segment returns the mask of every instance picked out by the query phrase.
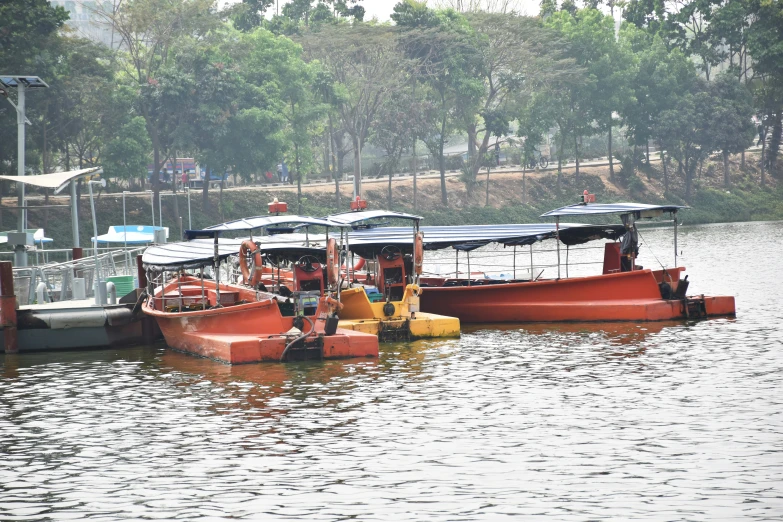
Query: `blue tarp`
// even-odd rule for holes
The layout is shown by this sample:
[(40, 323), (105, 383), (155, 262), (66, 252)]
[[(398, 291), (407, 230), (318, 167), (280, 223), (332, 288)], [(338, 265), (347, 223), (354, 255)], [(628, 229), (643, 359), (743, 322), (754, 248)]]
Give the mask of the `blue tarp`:
[[(154, 242), (154, 231), (159, 230), (165, 230), (167, 239), (169, 234), (169, 228), (165, 227), (141, 225), (131, 225), (127, 226), (110, 226), (107, 234), (99, 235), (96, 241), (100, 244), (115, 243), (140, 244), (147, 244)], [(91, 242), (95, 242), (95, 237), (91, 237)]]

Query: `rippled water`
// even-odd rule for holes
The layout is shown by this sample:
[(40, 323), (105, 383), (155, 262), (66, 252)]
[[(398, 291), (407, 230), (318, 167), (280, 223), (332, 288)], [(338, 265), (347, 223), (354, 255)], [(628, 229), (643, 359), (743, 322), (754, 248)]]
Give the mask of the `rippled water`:
[[(118, 519), (413, 520), (520, 520), (543, 514), (554, 520), (780, 520), (783, 515), (783, 335), (781, 303), (782, 223), (745, 223), (684, 228), (680, 240), (693, 292), (736, 294), (738, 319), (661, 324), (543, 325), (467, 329), (461, 339), (384, 346), (380, 360), (230, 367), (168, 351), (161, 346), (136, 349), (36, 354), (0, 357), (0, 520)], [(642, 230), (648, 245), (668, 248), (670, 231)]]

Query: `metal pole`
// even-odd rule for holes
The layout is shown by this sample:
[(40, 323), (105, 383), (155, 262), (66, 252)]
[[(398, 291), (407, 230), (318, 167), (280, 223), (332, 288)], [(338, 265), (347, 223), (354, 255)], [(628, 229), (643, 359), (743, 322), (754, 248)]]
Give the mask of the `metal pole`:
[(674, 265), (676, 269), (678, 266), (678, 234), (677, 236), (678, 227), (676, 211), (672, 213), (674, 221)]
[(514, 245), (513, 248), (513, 279), (516, 280), (516, 245)]
[(74, 248), (79, 248), (80, 244), (79, 231), (78, 208), (78, 203), (76, 191), (76, 181), (71, 179), (70, 184), (71, 206), (72, 236)]
[(467, 261), (468, 281), (468, 286), (471, 286), (471, 277), (470, 258), (470, 252), (469, 250), (465, 253), (467, 253)]
[(188, 185), (187, 190), (187, 199), (188, 209), (189, 229), (192, 230), (191, 209), (190, 188)]
[(122, 195), (123, 209), (123, 218), (124, 240), (124, 247), (127, 252), (127, 235), (126, 212), (126, 208), (125, 199), (127, 191), (123, 191)]
[(560, 249), (559, 226), (559, 217), (557, 217), (556, 220), (556, 233), (557, 253), (558, 275), (558, 280), (559, 280), (561, 276), (560, 271)]
[(95, 304), (99, 306), (103, 304), (100, 289), (100, 261), (98, 255), (97, 239), (98, 235), (97, 228), (97, 224), (95, 214), (94, 200), (93, 195), (92, 182), (88, 181), (88, 185), (90, 198), (94, 237), (93, 245), (94, 249), (95, 271)]
[[(25, 176), (25, 94), (25, 86), (23, 81), (18, 81), (17, 119), (18, 131), (18, 167), (17, 174), (20, 178)], [(17, 183), (18, 205), (19, 209), (18, 220), (18, 232), (22, 233), (25, 232), (26, 226), (25, 192), (25, 187), (24, 183)]]
[(533, 253), (532, 244), (530, 244), (530, 280), (531, 282), (535, 280), (534, 274)]

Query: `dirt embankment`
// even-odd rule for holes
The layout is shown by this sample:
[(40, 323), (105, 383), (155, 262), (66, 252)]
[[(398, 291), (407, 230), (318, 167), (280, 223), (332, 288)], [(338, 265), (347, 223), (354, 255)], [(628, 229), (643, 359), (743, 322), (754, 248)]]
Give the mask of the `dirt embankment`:
[[(449, 224), (517, 222), (535, 222), (543, 211), (575, 202), (584, 190), (596, 194), (599, 201), (634, 201), (650, 203), (684, 203), (684, 183), (680, 176), (670, 175), (669, 192), (665, 194), (660, 162), (653, 162), (629, 178), (616, 163), (613, 180), (606, 165), (581, 167), (578, 180), (572, 164), (563, 170), (558, 191), (557, 171), (491, 171), (489, 177), (489, 195), (487, 203), (486, 172), (481, 172), (470, 193), (458, 175), (450, 172), (446, 180), (448, 206), (441, 202), (441, 181), (437, 174), (420, 176), (417, 182), (416, 209), (413, 204), (413, 179), (409, 176), (393, 178), (391, 210), (414, 211), (426, 217), (426, 224)], [(739, 156), (731, 160), (732, 190), (726, 191), (723, 187), (722, 162), (706, 162), (695, 182), (694, 211), (689, 214), (696, 222), (756, 219), (783, 219), (783, 200), (772, 178), (767, 177), (767, 189), (759, 190), (758, 154), (746, 154), (745, 169), (741, 169)], [(288, 202), (291, 213), (299, 213), (296, 186), (242, 187), (211, 191), (206, 205), (200, 191), (191, 193), (191, 228), (200, 228), (222, 221), (267, 213), (267, 203), (275, 197)], [(31, 209), (28, 214), (29, 228), (44, 228), (47, 236), (54, 239), (54, 247), (63, 248), (72, 247), (69, 197), (49, 197), (49, 203), (64, 206), (47, 210)], [(339, 206), (333, 184), (303, 184), (301, 214), (320, 215), (347, 210), (353, 191), (351, 183), (342, 182)], [(110, 225), (123, 225), (122, 194), (100, 194), (95, 198), (99, 234), (105, 233)], [(167, 196), (162, 199), (163, 225), (170, 227), (172, 239), (180, 236), (180, 216), (183, 228), (189, 228), (187, 197), (181, 193), (177, 197)], [(150, 194), (127, 195), (125, 220), (129, 225), (152, 224)], [(363, 189), (370, 208), (389, 208), (387, 178), (365, 180)], [(83, 194), (79, 204), (81, 244), (88, 247), (92, 233), (89, 198)], [(15, 198), (4, 198), (0, 230), (15, 229), (16, 219)], [(43, 197), (32, 195), (30, 205), (43, 205)], [(160, 223), (157, 201), (154, 209), (156, 225)]]

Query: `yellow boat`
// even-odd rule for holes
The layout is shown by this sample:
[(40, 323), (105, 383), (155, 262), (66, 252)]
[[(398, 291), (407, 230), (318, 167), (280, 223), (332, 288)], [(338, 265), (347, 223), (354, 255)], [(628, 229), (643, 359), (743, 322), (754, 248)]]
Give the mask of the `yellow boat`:
[(415, 284), (408, 284), (405, 289), (402, 299), (398, 301), (371, 302), (363, 286), (342, 290), (340, 298), (343, 307), (339, 312), (339, 328), (378, 335), (379, 341), (402, 341), (440, 337), (460, 337), (460, 322), (458, 318), (419, 312), (419, 297), (423, 289)]

